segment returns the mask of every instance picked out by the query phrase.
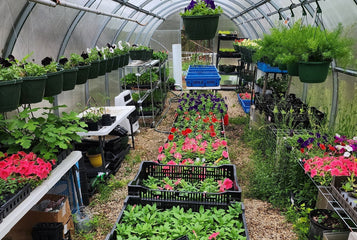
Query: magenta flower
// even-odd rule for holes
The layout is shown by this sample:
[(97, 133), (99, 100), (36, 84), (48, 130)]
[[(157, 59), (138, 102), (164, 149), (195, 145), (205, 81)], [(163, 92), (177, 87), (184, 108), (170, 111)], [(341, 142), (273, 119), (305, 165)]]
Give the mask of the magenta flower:
[(226, 158), (228, 158), (228, 152), (226, 151), (222, 151), (222, 156)]
[(219, 232), (218, 232), (211, 234), (208, 238), (209, 240), (213, 239), (217, 239), (216, 238), (219, 234)]

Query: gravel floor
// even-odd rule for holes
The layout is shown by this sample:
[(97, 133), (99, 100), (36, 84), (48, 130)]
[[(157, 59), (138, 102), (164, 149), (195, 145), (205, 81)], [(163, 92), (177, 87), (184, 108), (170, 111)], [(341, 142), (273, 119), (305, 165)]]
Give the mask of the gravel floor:
[[(244, 189), (247, 184), (245, 176), (249, 174), (249, 160), (250, 150), (238, 139), (243, 130), (235, 126), (227, 126), (226, 133), (230, 158), (232, 163), (236, 164), (238, 172), (238, 181), (243, 191), (243, 200), (245, 207), (246, 218), (249, 234), (251, 240), (287, 240), (298, 239), (292, 230), (292, 225), (286, 222), (284, 216), (282, 216), (278, 210), (272, 208), (269, 203), (254, 199), (249, 199), (244, 197)], [(168, 135), (159, 131), (168, 131), (171, 127), (176, 104), (174, 101), (156, 131), (147, 124), (147, 127), (142, 127), (144, 122), (141, 122), (140, 133), (135, 135), (135, 150), (131, 150), (127, 157), (123, 162), (121, 167), (115, 176), (116, 180), (132, 180), (136, 174), (140, 165), (140, 161), (149, 161), (155, 159), (158, 147), (163, 144)], [(128, 194), (126, 186), (112, 192), (110, 198), (104, 202), (98, 199), (98, 195), (94, 195), (88, 208), (93, 215), (100, 215), (101, 223), (94, 233), (93, 231), (90, 239), (104, 239), (114, 224), (122, 208), (124, 200)], [(233, 91), (220, 91), (219, 93), (224, 97), (228, 106), (228, 111), (230, 118), (245, 115), (237, 99), (237, 94)], [(83, 234), (76, 234), (72, 239), (89, 239)], [(165, 113), (170, 103), (166, 103)], [(171, 92), (168, 99), (174, 96)], [(244, 172), (239, 170), (244, 168)]]

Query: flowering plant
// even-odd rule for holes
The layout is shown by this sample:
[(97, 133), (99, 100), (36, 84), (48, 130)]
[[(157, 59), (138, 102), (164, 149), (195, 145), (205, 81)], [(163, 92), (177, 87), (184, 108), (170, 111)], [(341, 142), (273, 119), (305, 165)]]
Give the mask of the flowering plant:
[(239, 93), (239, 97), (244, 100), (250, 100), (251, 98), (251, 93), (250, 93), (244, 92), (246, 93)]
[(171, 179), (167, 177), (163, 179), (159, 179), (148, 175), (148, 179), (143, 180), (143, 185), (150, 188), (150, 189), (159, 190), (183, 191), (190, 192), (203, 192), (214, 193), (223, 192), (232, 188), (233, 186), (233, 181), (228, 178), (216, 181), (212, 178), (207, 178), (202, 181), (194, 182), (188, 182), (181, 178), (177, 179)]
[(242, 39), (238, 39), (233, 42), (233, 45), (235, 45), (248, 48), (251, 49), (255, 49), (259, 48), (258, 42), (260, 41), (258, 40)]
[(326, 185), (330, 184), (332, 176), (349, 176), (357, 174), (357, 159), (353, 157), (349, 158), (345, 158), (344, 156), (328, 156), (322, 157), (316, 156), (307, 160), (303, 159), (304, 165), (305, 173), (310, 173), (311, 178), (315, 178), (317, 182), (318, 182), (322, 185)]
[(217, 118), (221, 118), (227, 111), (227, 106), (224, 101), (224, 99), (218, 97), (212, 94), (200, 93), (202, 94), (196, 92), (184, 94), (179, 101), (179, 105), (177, 109), (177, 114), (184, 114), (185, 112), (195, 114), (198, 112), (202, 115), (207, 115), (214, 114)]
[(193, 0), (191, 0), (190, 4), (185, 8), (183, 13), (180, 13), (181, 16), (192, 16), (211, 15), (215, 15), (223, 13), (223, 11), (220, 6), (216, 6), (213, 0), (197, 0), (197, 2)]
[(30, 183), (32, 187), (35, 187), (41, 183), (41, 181), (48, 177), (52, 169), (52, 165), (55, 165), (55, 160), (45, 161), (32, 152), (28, 154), (20, 150), (18, 153), (8, 156), (6, 152), (4, 159), (0, 159), (0, 186), (6, 186), (6, 188), (0, 187), (0, 196), (9, 193), (14, 193), (28, 183)]

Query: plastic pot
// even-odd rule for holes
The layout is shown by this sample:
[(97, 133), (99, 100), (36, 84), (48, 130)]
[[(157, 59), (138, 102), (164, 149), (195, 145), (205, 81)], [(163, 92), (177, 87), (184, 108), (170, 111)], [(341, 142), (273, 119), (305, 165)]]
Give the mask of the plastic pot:
[(78, 68), (73, 68), (71, 69), (65, 69), (63, 73), (63, 91), (66, 91), (74, 89), (76, 84), (77, 78)]
[(44, 97), (48, 97), (53, 96), (60, 94), (63, 90), (63, 74), (64, 70), (58, 70), (60, 71), (49, 73), (47, 75), (46, 84), (45, 88)]
[(194, 40), (208, 40), (214, 38), (215, 34), (216, 34), (219, 20), (219, 14), (215, 15), (211, 15), (195, 16), (182, 16), (185, 32), (185, 34), (189, 39)]
[(78, 68), (76, 84), (77, 85), (83, 84), (87, 82), (89, 76), (89, 72), (91, 67), (91, 65), (87, 65), (83, 66), (79, 66), (76, 68)]
[(327, 77), (329, 68), (330, 62), (299, 62), (299, 77), (301, 82), (308, 83), (321, 83), (325, 81)]
[(47, 75), (43, 75), (41, 76), (27, 77), (22, 79), (23, 81), (21, 87), (21, 88), (20, 104), (25, 104), (36, 103), (41, 102), (44, 96), (44, 90), (45, 90)]
[(18, 79), (16, 80), (0, 81), (0, 112), (5, 112), (10, 111), (15, 109), (19, 106), (21, 90), (21, 86), (23, 81)]

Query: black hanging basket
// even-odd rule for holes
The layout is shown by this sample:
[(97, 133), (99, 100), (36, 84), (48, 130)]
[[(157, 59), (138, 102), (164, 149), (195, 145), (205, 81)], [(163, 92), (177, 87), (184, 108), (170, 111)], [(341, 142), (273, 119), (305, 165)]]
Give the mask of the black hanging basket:
[(185, 31), (186, 37), (192, 40), (206, 40), (213, 39), (217, 31), (218, 24), (219, 20), (219, 14), (215, 15), (193, 16), (182, 16)]

